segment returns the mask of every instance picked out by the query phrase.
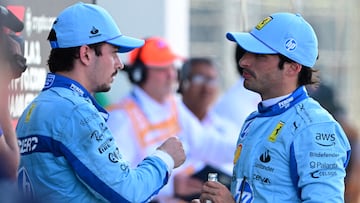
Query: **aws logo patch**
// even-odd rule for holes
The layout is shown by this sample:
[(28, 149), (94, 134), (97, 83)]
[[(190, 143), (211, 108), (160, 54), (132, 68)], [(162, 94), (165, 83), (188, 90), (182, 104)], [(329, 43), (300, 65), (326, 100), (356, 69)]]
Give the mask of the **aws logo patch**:
[(332, 133), (316, 133), (315, 139), (315, 143), (321, 146), (326, 147), (335, 146), (336, 135)]

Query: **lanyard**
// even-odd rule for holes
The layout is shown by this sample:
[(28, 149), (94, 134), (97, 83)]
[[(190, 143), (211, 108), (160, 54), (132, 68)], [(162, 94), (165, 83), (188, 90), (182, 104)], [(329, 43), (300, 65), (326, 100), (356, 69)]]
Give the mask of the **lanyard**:
[(248, 120), (252, 119), (256, 117), (268, 117), (278, 115), (284, 112), (291, 107), (303, 100), (309, 97), (306, 90), (304, 86), (301, 86), (292, 93), (291, 95), (275, 104), (269, 107), (263, 107), (261, 103), (258, 104), (258, 112), (252, 114), (246, 119)]
[(48, 73), (44, 87), (42, 90), (43, 91), (47, 90), (53, 87), (61, 87), (69, 89), (77, 93), (81, 96), (85, 98), (86, 100), (90, 100), (91, 102), (99, 112), (103, 118), (107, 121), (109, 116), (109, 114), (105, 109), (101, 107), (90, 93), (79, 83), (67, 77), (57, 74), (52, 73)]

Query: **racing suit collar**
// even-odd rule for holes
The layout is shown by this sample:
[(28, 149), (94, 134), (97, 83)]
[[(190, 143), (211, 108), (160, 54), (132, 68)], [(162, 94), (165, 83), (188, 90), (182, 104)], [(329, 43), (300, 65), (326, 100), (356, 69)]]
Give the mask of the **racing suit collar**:
[(69, 89), (77, 93), (81, 96), (88, 100), (88, 98), (91, 102), (99, 112), (102, 117), (107, 121), (109, 116), (109, 113), (103, 108), (99, 105), (95, 99), (81, 84), (76, 81), (64, 76), (57, 74), (52, 73), (48, 73), (47, 76), (44, 87), (42, 90), (43, 91), (47, 90), (53, 87), (61, 87)]
[(301, 86), (298, 88), (292, 93), (287, 97), (282, 99), (273, 105), (267, 107), (263, 106), (262, 102), (258, 104), (258, 112), (251, 114), (247, 120), (251, 119), (255, 117), (266, 117), (278, 115), (284, 112), (291, 107), (305, 99), (309, 97), (306, 90), (304, 86)]

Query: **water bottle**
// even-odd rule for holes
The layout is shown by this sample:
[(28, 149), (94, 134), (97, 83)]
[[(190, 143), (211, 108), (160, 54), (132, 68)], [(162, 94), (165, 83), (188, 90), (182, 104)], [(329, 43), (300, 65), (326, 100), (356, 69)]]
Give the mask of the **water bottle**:
[[(218, 181), (218, 174), (216, 173), (208, 173), (208, 181)], [(211, 203), (211, 200), (206, 200), (205, 203)]]

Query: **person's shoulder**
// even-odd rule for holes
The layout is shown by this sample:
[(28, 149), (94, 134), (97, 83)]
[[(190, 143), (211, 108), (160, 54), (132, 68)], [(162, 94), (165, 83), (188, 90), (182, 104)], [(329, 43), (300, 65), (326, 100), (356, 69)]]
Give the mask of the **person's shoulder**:
[(209, 119), (210, 119), (215, 123), (222, 125), (235, 125), (234, 122), (227, 118), (223, 116), (217, 112), (213, 109), (209, 111), (208, 112), (207, 117), (209, 117)]
[(311, 98), (308, 98), (299, 103), (295, 105), (295, 109), (296, 113), (295, 115), (294, 113), (295, 119), (298, 123), (302, 123), (306, 124), (303, 126), (318, 125), (322, 125), (327, 123), (331, 123), (336, 124), (337, 122), (331, 114), (318, 103), (318, 102)]
[(198, 120), (197, 118), (192, 112), (184, 103), (181, 99), (182, 98), (176, 97), (175, 96), (173, 102), (174, 100), (175, 104), (176, 108), (179, 114), (181, 114), (186, 117), (196, 118)]
[[(55, 87), (42, 92), (36, 99), (32, 102), (40, 108), (45, 109), (46, 107), (47, 111), (45, 112), (51, 112), (55, 113), (59, 117), (75, 117), (82, 116), (82, 114), (74, 113), (75, 112), (84, 112), (84, 114), (91, 113), (95, 113), (98, 111), (92, 103), (91, 98), (86, 97), (66, 88)], [(71, 114), (75, 115), (70, 116)]]
[(296, 113), (294, 117), (291, 117), (291, 124), (294, 134), (300, 135), (300, 139), (304, 138), (303, 135), (310, 139), (320, 142), (320, 145), (333, 145), (335, 140), (339, 140), (336, 141), (342, 143), (336, 146), (349, 149), (349, 142), (345, 133), (342, 127), (338, 121), (325, 109), (321, 106), (318, 102), (311, 98), (304, 100), (296, 105)]
[(57, 87), (53, 87), (55, 88), (52, 88), (43, 92), (43, 98), (46, 99), (51, 99), (48, 101), (53, 101), (52, 104), (53, 102), (56, 106), (56, 103), (61, 103), (61, 106), (67, 106), (67, 107), (80, 105), (83, 104), (89, 104), (88, 98), (85, 97), (69, 89), (65, 88)]
[(237, 124), (233, 121), (225, 117), (220, 115), (216, 112), (212, 110), (210, 110), (207, 115), (206, 119), (209, 120), (209, 124), (216, 128), (217, 130), (222, 132), (225, 133), (232, 133), (236, 135), (238, 132), (239, 128)]
[(106, 110), (111, 114), (119, 113), (130, 110), (136, 107), (138, 104), (135, 102), (133, 97), (130, 96), (132, 95), (127, 95), (123, 97), (119, 99), (119, 100), (112, 103), (107, 106), (106, 105)]

